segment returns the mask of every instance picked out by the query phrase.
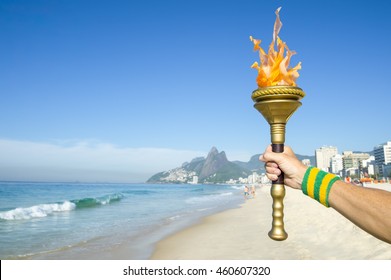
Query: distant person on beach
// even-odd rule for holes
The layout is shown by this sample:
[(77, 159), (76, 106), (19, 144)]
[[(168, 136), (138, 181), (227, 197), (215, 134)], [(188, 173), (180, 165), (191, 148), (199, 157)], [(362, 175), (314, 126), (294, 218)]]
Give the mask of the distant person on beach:
[(247, 199), (249, 195), (249, 189), (246, 185), (244, 188), (244, 198)]
[(315, 199), (327, 207), (333, 208), (352, 222), (367, 232), (379, 239), (386, 242), (391, 243), (391, 192), (379, 189), (365, 188), (354, 185), (350, 183), (345, 183), (333, 174), (325, 172), (314, 167), (305, 166), (295, 155), (291, 148), (286, 145), (283, 153), (273, 153), (271, 146), (268, 146), (264, 154), (260, 156), (260, 160), (265, 162), (266, 176), (273, 181), (283, 172), (285, 177), (284, 184), (294, 189), (301, 189), (303, 193)]
[(255, 186), (253, 185), (251, 189), (251, 194), (254, 199), (256, 194), (255, 190)]

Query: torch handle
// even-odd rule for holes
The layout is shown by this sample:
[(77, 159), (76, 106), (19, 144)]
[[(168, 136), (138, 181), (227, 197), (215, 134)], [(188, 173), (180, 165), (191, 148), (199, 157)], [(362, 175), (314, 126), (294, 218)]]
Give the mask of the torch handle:
[[(280, 241), (287, 239), (288, 235), (284, 228), (284, 220), (283, 222), (284, 214), (284, 207), (283, 200), (285, 196), (284, 175), (282, 171), (277, 180), (272, 181), (271, 191), (271, 195), (273, 199), (272, 212), (273, 221), (272, 222), (272, 228), (269, 233), (270, 238), (275, 240)], [(284, 144), (272, 144), (272, 151), (278, 153), (282, 153), (284, 150)]]
[[(276, 153), (280, 153), (284, 152), (284, 144), (272, 144), (272, 151)], [(279, 175), (277, 180), (273, 181), (272, 182), (273, 186), (275, 184), (284, 184), (284, 174), (282, 171), (280, 175)]]

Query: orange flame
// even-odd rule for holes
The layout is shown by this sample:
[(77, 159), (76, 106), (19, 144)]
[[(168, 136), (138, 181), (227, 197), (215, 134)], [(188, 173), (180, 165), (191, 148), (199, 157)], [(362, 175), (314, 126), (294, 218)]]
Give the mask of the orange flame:
[[(263, 87), (279, 85), (296, 86), (296, 80), (299, 76), (298, 70), (301, 70), (301, 61), (294, 68), (288, 68), (291, 58), (296, 52), (289, 50), (288, 46), (278, 36), (282, 26), (279, 15), (281, 7), (276, 10), (276, 20), (274, 25), (273, 40), (269, 47), (268, 54), (260, 47), (261, 40), (255, 39), (250, 35), (250, 39), (254, 45), (254, 51), (259, 51), (261, 65), (257, 64), (259, 63), (255, 61), (251, 67), (258, 70), (258, 75), (256, 80), (259, 87)], [(275, 49), (275, 45), (277, 42), (277, 52)], [(286, 56), (284, 56), (285, 50), (286, 48)]]

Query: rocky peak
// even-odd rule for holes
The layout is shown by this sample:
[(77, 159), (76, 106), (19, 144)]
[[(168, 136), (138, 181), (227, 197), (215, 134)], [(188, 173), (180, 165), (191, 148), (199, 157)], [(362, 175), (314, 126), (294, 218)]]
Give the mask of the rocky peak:
[(216, 147), (212, 147), (210, 151), (200, 172), (200, 179), (202, 179), (214, 174), (223, 166), (228, 163), (228, 160), (224, 151), (219, 153)]
[(206, 157), (213, 156), (214, 156), (218, 154), (219, 153), (216, 147), (213, 146), (208, 154), (208, 156)]

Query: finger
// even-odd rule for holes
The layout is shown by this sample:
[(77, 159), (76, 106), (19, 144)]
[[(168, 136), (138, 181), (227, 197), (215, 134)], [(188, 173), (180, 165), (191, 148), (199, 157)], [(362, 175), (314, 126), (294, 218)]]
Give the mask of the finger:
[(278, 168), (279, 167), (277, 163), (273, 162), (266, 162), (265, 165), (265, 169), (267, 167), (274, 168)]
[(283, 159), (285, 155), (283, 153), (265, 152), (262, 156), (262, 161), (267, 162), (275, 162), (279, 163)]
[(267, 174), (271, 174), (279, 176), (281, 174), (281, 170), (277, 168), (272, 168), (268, 167), (267, 166), (266, 171)]
[(278, 178), (278, 176), (274, 174), (269, 174), (267, 173), (266, 175), (268, 179), (272, 181), (276, 181)]

